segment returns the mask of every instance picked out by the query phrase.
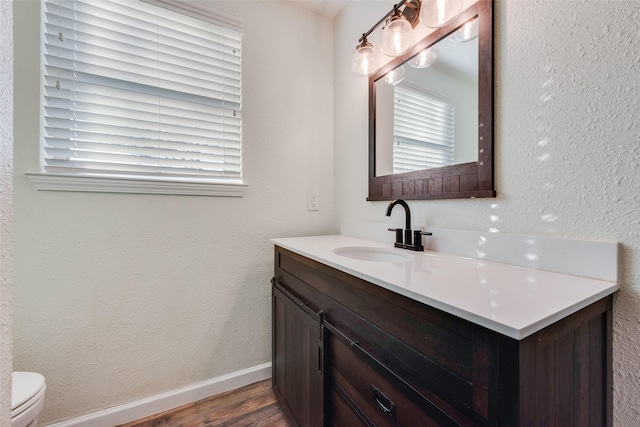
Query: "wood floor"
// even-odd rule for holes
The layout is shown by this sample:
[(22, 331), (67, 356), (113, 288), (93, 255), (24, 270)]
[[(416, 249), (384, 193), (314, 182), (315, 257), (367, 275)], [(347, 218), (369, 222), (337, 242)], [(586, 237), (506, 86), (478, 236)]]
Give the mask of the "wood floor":
[(260, 382), (218, 395), (162, 413), (119, 426), (122, 427), (197, 427), (201, 426), (214, 427), (243, 427), (247, 426), (266, 427), (290, 427), (271, 389), (271, 378)]

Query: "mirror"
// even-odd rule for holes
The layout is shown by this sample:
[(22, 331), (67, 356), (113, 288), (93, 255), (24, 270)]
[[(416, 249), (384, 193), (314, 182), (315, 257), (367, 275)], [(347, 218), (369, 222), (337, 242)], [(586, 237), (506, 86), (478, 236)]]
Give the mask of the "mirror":
[[(478, 37), (463, 43), (452, 41), (450, 37), (446, 37), (421, 53), (388, 73), (374, 83), (376, 87), (376, 176), (395, 174), (430, 168), (478, 161), (477, 141), (478, 101)], [(416, 62), (419, 66), (432, 63), (421, 68), (415, 67)], [(395, 76), (400, 70), (403, 77)]]
[[(493, 40), (492, 0), (479, 0), (447, 24), (429, 34), (404, 55), (393, 60), (376, 72), (369, 80), (369, 196), (367, 200), (472, 198), (477, 197), (496, 197), (493, 185)], [(464, 42), (450, 40), (459, 36), (462, 26), (468, 27), (477, 24), (478, 37)], [(426, 57), (428, 63), (436, 58), (432, 65), (421, 68)], [(400, 70), (403, 78), (396, 76)]]

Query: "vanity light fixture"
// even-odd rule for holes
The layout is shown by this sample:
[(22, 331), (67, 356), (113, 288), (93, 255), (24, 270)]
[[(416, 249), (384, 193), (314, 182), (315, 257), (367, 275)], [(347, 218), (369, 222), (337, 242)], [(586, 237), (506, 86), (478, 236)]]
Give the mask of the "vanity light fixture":
[(396, 57), (401, 55), (408, 51), (413, 45), (415, 41), (411, 25), (407, 19), (401, 13), (397, 6), (394, 6), (394, 14), (387, 20), (385, 25), (382, 30), (381, 39), (381, 52), (388, 56)]
[[(383, 53), (394, 56), (400, 56), (413, 46), (413, 35), (411, 30), (416, 26), (420, 16), (420, 12), (421, 0), (402, 0), (394, 6), (393, 9), (382, 18), (361, 37), (352, 61), (352, 71), (361, 76), (368, 76), (377, 71), (378, 66), (378, 62), (373, 51), (373, 46), (367, 41), (367, 37), (377, 28), (384, 23), (386, 32), (388, 35), (385, 43), (385, 35), (383, 30)], [(407, 35), (407, 22), (409, 25), (409, 35)]]
[[(383, 17), (361, 37), (352, 61), (352, 71), (361, 76), (370, 76), (378, 69), (378, 62), (372, 44), (367, 41), (367, 37), (377, 28), (383, 24), (381, 39), (381, 50), (383, 54), (394, 57), (401, 56), (410, 50), (414, 45), (413, 29), (420, 20), (425, 26), (432, 28), (439, 28), (457, 16), (462, 10), (464, 0), (402, 0), (394, 5), (392, 10)], [(438, 52), (426, 49), (411, 60), (410, 65), (415, 68), (423, 68), (433, 64), (438, 59)], [(477, 20), (471, 20), (451, 37), (459, 41), (467, 41), (477, 37)]]
[(368, 42), (365, 33), (360, 40), (361, 42), (357, 47), (352, 62), (352, 71), (357, 75), (365, 77), (374, 73), (379, 67), (378, 61), (373, 50), (373, 46)]

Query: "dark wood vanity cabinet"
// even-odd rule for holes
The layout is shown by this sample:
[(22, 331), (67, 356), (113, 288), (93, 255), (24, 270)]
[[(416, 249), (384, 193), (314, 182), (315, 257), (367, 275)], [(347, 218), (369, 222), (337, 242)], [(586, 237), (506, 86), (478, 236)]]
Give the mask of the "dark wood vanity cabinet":
[(289, 418), (300, 426), (611, 426), (611, 296), (607, 297), (522, 340), (513, 339), (276, 246), (273, 291), (273, 389)]

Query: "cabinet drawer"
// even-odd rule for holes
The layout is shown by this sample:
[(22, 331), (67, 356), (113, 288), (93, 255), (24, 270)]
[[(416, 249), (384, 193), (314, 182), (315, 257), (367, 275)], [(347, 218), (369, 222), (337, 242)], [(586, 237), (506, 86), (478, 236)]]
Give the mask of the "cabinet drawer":
[(437, 396), (454, 405), (461, 408), (471, 408), (473, 396), (473, 387), (471, 383), (418, 351), (412, 347), (385, 332), (366, 320), (344, 308), (340, 309), (336, 308), (325, 314), (325, 319), (350, 340), (355, 343), (354, 348), (370, 356), (393, 372), (397, 376), (427, 398), (433, 398)]
[(345, 408), (350, 408), (352, 413), (349, 417), (360, 420), (360, 425), (375, 426), (453, 426), (466, 425), (455, 421), (396, 375), (393, 371), (370, 355), (356, 343), (329, 323), (325, 321), (325, 350), (332, 363), (327, 372), (328, 379), (332, 392), (329, 401), (340, 418), (346, 418)]

